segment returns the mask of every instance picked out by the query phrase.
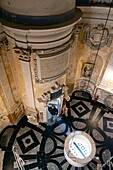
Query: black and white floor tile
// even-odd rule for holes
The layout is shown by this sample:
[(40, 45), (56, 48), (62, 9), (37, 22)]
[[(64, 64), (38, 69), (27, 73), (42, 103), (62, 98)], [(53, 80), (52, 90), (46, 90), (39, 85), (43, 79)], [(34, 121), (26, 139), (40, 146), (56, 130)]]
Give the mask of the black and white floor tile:
[[(3, 170), (17, 170), (17, 166), (16, 166), (14, 153), (16, 153), (18, 157), (22, 159), (24, 163), (23, 165), (25, 170), (97, 170), (97, 164), (104, 164), (113, 154), (113, 116), (111, 112), (101, 106), (101, 103), (97, 102), (96, 104), (92, 104), (92, 100), (86, 100), (77, 98), (72, 95), (70, 103), (67, 103), (69, 110), (68, 116), (62, 117), (56, 122), (51, 124), (41, 123), (39, 127), (28, 122), (28, 121), (25, 115), (17, 125), (6, 127), (0, 135), (0, 144), (2, 148), (5, 152), (3, 166)], [(64, 142), (67, 135), (71, 132), (77, 130), (84, 131), (90, 135), (94, 140), (96, 144), (96, 154), (94, 159), (84, 167), (80, 168), (74, 167), (69, 164), (66, 160), (64, 156)], [(4, 147), (2, 142), (4, 137), (9, 136), (5, 139), (8, 140)], [(104, 169), (106, 170), (110, 168), (106, 165)], [(9, 128), (13, 130), (9, 134)]]

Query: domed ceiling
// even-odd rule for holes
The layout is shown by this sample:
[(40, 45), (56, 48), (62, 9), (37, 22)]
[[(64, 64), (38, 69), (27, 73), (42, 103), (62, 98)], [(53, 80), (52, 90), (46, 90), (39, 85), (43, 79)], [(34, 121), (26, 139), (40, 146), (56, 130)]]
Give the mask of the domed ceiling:
[(1, 3), (1, 8), (5, 10), (6, 11), (20, 15), (37, 16), (42, 16), (57, 15), (68, 12), (69, 11), (73, 9), (74, 7), (75, 9), (75, 4), (73, 0), (62, 0), (64, 1), (58, 0), (57, 1), (55, 0), (24, 0), (25, 1), (21, 0), (2, 0)]
[(76, 8), (75, 1), (71, 0), (63, 0), (65, 1), (59, 0), (36, 0), (14, 0), (1, 0), (1, 17), (10, 22), (25, 25), (31, 25), (40, 26), (53, 25), (63, 23), (67, 21), (74, 20), (70, 22), (74, 22), (78, 20), (82, 15), (81, 11), (80, 10)]

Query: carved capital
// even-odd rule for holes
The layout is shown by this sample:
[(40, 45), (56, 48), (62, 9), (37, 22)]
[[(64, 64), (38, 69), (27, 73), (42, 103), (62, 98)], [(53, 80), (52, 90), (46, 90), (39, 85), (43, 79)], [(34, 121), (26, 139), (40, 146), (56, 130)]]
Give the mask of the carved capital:
[(27, 50), (18, 48), (14, 48), (14, 51), (17, 55), (18, 53), (19, 60), (26, 61), (26, 62), (30, 62), (30, 50)]

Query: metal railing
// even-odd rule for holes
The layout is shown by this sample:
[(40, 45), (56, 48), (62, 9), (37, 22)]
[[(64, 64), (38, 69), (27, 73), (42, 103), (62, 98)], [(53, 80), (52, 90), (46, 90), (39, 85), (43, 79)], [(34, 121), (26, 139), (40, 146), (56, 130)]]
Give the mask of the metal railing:
[(107, 164), (109, 168), (109, 170), (112, 170), (113, 168), (113, 162), (111, 161), (113, 158), (113, 156), (111, 157), (102, 165), (100, 170), (104, 170), (103, 169)]
[(25, 164), (24, 160), (22, 159), (16, 151), (14, 147), (12, 151), (14, 152), (13, 153), (16, 163), (16, 167), (17, 165), (18, 170), (25, 170), (24, 166)]

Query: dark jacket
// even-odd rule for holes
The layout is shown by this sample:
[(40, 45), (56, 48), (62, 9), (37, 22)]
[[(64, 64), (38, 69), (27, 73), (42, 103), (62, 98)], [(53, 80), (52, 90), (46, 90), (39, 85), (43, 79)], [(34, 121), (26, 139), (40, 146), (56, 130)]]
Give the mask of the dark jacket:
[(48, 109), (52, 116), (53, 115), (57, 115), (58, 113), (58, 109), (56, 107), (52, 108), (53, 107), (48, 107)]

